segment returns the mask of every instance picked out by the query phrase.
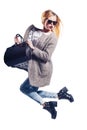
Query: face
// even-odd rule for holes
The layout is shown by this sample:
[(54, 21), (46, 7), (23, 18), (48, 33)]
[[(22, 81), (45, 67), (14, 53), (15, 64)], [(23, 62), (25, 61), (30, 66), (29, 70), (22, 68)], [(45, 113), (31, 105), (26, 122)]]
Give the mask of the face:
[(56, 24), (57, 24), (56, 20), (56, 16), (53, 16), (49, 17), (49, 18), (45, 20), (44, 27), (44, 28), (47, 32), (52, 31), (54, 30), (52, 29), (54, 29)]

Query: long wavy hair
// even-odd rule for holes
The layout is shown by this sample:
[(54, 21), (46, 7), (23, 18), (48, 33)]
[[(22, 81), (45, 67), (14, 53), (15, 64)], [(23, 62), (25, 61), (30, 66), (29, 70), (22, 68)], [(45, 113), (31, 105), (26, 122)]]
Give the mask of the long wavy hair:
[(59, 17), (56, 13), (51, 10), (47, 10), (43, 12), (42, 15), (41, 20), (42, 18), (42, 24), (44, 25), (45, 20), (52, 16), (56, 16), (57, 24), (55, 26), (54, 30), (53, 30), (56, 36), (59, 37), (60, 31), (61, 21)]

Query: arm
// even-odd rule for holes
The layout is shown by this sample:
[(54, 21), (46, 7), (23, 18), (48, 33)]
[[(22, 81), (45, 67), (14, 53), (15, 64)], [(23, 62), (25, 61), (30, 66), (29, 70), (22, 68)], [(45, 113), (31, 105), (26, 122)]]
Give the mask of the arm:
[[(43, 43), (44, 47), (43, 50), (37, 43), (37, 46), (33, 46), (33, 43), (32, 42), (28, 40), (29, 41), (26, 41), (28, 45), (31, 49), (32, 50), (31, 55), (32, 53), (32, 59), (33, 57), (44, 61), (45, 62), (46, 62), (50, 59), (53, 52), (55, 48), (57, 43), (57, 39), (54, 33), (52, 33), (51, 37), (50, 35), (48, 39), (50, 40), (47, 40), (47, 43)], [(26, 31), (24, 37), (25, 40), (27, 40), (29, 33), (29, 32), (31, 29), (32, 27), (33, 29), (33, 25), (31, 25)], [(42, 40), (43, 42), (43, 39)]]
[(46, 61), (50, 60), (52, 54), (56, 46), (56, 43), (58, 42), (49, 42), (49, 44), (47, 44), (45, 48), (42, 50), (41, 50), (38, 48), (36, 46), (32, 52), (32, 56), (33, 55), (39, 59), (45, 62), (48, 62)]
[[(47, 42), (42, 50), (38, 47), (34, 47), (31, 41), (28, 41), (27, 43), (32, 50), (32, 58), (35, 57), (33, 58), (37, 57), (36, 58), (45, 62), (48, 62), (46, 61), (50, 60), (52, 54), (55, 48), (57, 43), (57, 38), (56, 40), (53, 36), (53, 38), (50, 38), (49, 42), (48, 40), (48, 44)], [(43, 42), (43, 44), (44, 44), (44, 43)]]

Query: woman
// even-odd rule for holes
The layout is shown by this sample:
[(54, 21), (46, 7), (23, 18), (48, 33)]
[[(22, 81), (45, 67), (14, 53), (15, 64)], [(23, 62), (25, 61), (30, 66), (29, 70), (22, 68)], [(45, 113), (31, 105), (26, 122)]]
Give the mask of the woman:
[[(71, 102), (75, 101), (74, 100), (71, 94), (67, 93), (67, 91), (68, 91), (66, 87), (62, 88), (58, 93), (53, 93), (45, 91), (38, 90), (39, 88), (44, 86), (49, 85), (51, 79), (52, 73), (53, 68), (52, 65), (51, 57), (55, 49), (60, 32), (60, 27), (61, 21), (57, 14), (55, 13), (51, 10), (47, 10), (42, 13), (42, 19), (43, 29), (39, 29), (37, 28), (33, 25), (29, 26), (25, 33), (24, 38), (24, 39), (31, 50), (31, 58), (28, 63), (28, 67), (26, 68), (28, 71), (28, 77), (23, 83), (20, 88), (20, 89), (23, 93), (27, 95), (34, 100), (43, 106), (43, 109), (48, 110), (46, 111), (50, 112), (52, 120), (53, 119), (55, 119), (57, 115), (57, 112), (55, 108), (57, 106), (57, 102), (56, 101), (52, 101), (48, 102), (44, 101), (43, 98), (51, 98), (66, 99), (70, 101)], [(20, 40), (15, 37), (15, 42), (19, 44), (20, 42)], [(27, 53), (28, 55), (28, 51), (27, 49)]]

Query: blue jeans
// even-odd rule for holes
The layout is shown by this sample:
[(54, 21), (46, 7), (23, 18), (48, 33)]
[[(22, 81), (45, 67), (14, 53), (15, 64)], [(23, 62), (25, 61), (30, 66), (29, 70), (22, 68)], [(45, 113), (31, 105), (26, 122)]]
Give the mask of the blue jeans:
[(41, 91), (37, 90), (40, 88), (33, 86), (31, 86), (28, 78), (27, 78), (20, 87), (20, 90), (25, 94), (40, 104), (44, 104), (46, 102), (42, 99), (45, 98), (57, 98), (57, 96), (58, 98), (57, 93), (55, 93), (39, 90)]

